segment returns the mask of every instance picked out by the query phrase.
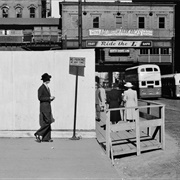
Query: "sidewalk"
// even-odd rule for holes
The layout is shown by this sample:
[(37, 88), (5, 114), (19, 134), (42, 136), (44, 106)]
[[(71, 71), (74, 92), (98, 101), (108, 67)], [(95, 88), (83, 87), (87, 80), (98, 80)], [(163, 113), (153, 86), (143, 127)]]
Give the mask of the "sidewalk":
[(41, 143), (37, 143), (34, 138), (0, 138), (0, 147), (1, 151), (0, 156), (0, 179), (19, 179), (17, 180), (28, 178), (28, 180), (32, 180), (45, 178), (46, 180), (61, 179), (59, 180), (83, 179), (106, 180), (120, 179), (121, 175), (119, 175), (115, 168), (111, 165), (111, 161), (107, 157), (97, 142), (95, 138), (87, 139), (75, 140), (55, 138), (53, 143), (49, 143), (45, 142)]

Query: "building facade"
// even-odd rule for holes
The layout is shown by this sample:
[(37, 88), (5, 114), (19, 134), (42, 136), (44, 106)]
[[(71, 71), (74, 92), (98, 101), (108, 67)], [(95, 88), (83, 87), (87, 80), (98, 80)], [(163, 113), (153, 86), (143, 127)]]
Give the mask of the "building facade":
[(48, 50), (52, 48), (60, 46), (60, 41), (59, 18), (51, 18), (51, 0), (11, 0), (0, 0), (0, 50), (14, 50), (12, 51), (21, 50)]
[[(95, 48), (96, 54), (96, 71), (122, 71), (128, 67), (140, 64), (150, 63), (157, 64), (160, 66), (162, 73), (170, 73), (173, 71), (174, 53), (174, 41), (175, 23), (174, 25), (175, 17), (175, 3), (146, 3), (144, 2), (140, 3), (130, 2), (132, 3), (112, 2), (105, 2), (101, 3), (97, 2), (82, 2), (82, 4), (75, 2), (60, 2), (60, 13), (62, 20), (62, 34), (63, 48), (79, 48), (80, 42), (83, 48)], [(81, 5), (81, 10), (78, 6)], [(80, 23), (82, 18), (82, 24)]]

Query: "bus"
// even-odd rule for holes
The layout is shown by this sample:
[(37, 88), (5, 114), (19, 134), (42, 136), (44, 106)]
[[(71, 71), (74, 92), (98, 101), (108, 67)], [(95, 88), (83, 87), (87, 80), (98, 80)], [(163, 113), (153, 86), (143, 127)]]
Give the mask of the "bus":
[(133, 84), (134, 88), (137, 92), (138, 96), (138, 98), (157, 98), (161, 97), (161, 74), (159, 66), (154, 64), (143, 64), (145, 65), (141, 65), (128, 68), (125, 71), (125, 80), (126, 82), (130, 82)]
[(175, 73), (177, 74), (171, 74), (163, 75), (161, 76), (162, 88), (162, 96), (165, 97), (179, 98), (180, 96), (180, 73)]

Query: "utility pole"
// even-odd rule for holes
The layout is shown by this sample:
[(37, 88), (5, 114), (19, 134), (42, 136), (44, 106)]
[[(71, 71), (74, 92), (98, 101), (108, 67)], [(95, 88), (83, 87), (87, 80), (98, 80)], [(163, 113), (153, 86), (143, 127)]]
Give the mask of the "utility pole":
[(82, 49), (82, 0), (79, 0), (78, 5), (78, 43), (79, 49)]

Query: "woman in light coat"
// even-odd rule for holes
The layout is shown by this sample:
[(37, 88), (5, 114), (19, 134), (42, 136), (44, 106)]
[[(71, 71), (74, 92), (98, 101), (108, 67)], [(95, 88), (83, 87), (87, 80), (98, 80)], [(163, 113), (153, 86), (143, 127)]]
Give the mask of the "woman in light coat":
[[(125, 103), (125, 107), (134, 107), (138, 105), (137, 96), (137, 92), (131, 88), (134, 86), (129, 82), (128, 82), (124, 85), (127, 89), (128, 90), (124, 91), (124, 97), (123, 99)], [(135, 108), (128, 108), (130, 109), (126, 109), (125, 114), (126, 120), (129, 121), (134, 121), (136, 118), (137, 112), (136, 114)]]

